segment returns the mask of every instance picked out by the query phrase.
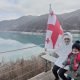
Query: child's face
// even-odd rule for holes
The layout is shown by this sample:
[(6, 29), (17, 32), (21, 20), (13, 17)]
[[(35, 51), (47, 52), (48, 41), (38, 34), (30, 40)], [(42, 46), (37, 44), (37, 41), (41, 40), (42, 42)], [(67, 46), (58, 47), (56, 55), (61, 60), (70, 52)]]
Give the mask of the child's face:
[(79, 53), (79, 50), (75, 48), (73, 50), (72, 48), (72, 53), (75, 54)]
[(70, 39), (68, 38), (64, 38), (64, 41), (67, 46), (70, 42)]

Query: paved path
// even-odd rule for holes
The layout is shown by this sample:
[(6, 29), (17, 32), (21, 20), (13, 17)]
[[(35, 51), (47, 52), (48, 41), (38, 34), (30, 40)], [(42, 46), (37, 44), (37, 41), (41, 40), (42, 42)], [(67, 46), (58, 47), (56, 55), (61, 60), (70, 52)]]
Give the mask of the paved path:
[(28, 80), (54, 80), (54, 77), (51, 71), (47, 71), (49, 72), (44, 72)]

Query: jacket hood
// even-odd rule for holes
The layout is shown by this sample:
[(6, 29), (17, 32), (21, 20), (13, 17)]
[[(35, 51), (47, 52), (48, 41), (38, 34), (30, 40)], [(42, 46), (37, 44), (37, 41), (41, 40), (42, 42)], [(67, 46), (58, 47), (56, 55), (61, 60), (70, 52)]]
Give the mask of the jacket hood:
[(69, 38), (70, 39), (70, 43), (68, 44), (72, 44), (72, 39), (73, 41), (72, 34), (69, 32), (65, 32), (63, 35), (63, 43), (65, 38)]

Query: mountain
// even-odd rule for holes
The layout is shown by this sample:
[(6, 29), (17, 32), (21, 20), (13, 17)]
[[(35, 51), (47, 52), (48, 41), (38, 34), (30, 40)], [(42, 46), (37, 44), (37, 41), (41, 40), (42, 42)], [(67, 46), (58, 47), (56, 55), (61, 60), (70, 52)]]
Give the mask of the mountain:
[(66, 13), (59, 16), (58, 17), (63, 28), (63, 29), (68, 30), (80, 30), (80, 9), (78, 10), (70, 13)]
[[(29, 15), (30, 16), (24, 16), (14, 20), (8, 20), (0, 21), (0, 31), (19, 31), (34, 32), (44, 32), (46, 30), (47, 26), (47, 24), (48, 14), (44, 14), (46, 15), (37, 16), (33, 16)], [(66, 30), (80, 30), (80, 10), (76, 10), (76, 11), (68, 13), (60, 14), (62, 15), (57, 15), (59, 20), (61, 24), (63, 29)]]
[(17, 19), (11, 20), (5, 20), (0, 22), (0, 31), (11, 31), (15, 29), (18, 29), (16, 28), (26, 23), (28, 23), (32, 20), (36, 18), (36, 16), (24, 16)]

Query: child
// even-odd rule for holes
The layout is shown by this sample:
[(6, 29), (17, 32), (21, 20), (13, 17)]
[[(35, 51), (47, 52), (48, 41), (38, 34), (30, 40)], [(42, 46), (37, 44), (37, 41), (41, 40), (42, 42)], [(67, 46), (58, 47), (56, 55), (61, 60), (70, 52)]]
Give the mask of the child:
[[(63, 74), (67, 71), (67, 67), (63, 68), (63, 64), (62, 64), (66, 59), (69, 54), (72, 50), (72, 34), (68, 32), (67, 32), (63, 34), (62, 39), (62, 45), (58, 48), (56, 49), (55, 53), (58, 54), (59, 57), (57, 59), (54, 63), (54, 65), (52, 71), (55, 77), (55, 80), (59, 80), (59, 76), (63, 79), (61, 80), (66, 80), (67, 79), (65, 75)], [(59, 74), (60, 71), (60, 76)]]
[(71, 75), (71, 77), (72, 77), (76, 80), (80, 80), (80, 41), (76, 41), (73, 45), (72, 48), (72, 52), (69, 54), (67, 60), (62, 64), (65, 66), (69, 65), (69, 69), (70, 71), (69, 75)]

